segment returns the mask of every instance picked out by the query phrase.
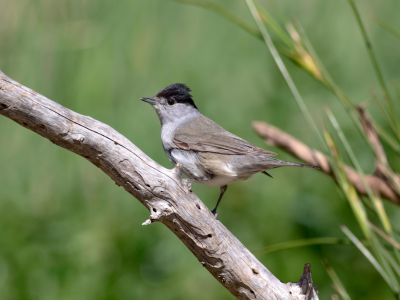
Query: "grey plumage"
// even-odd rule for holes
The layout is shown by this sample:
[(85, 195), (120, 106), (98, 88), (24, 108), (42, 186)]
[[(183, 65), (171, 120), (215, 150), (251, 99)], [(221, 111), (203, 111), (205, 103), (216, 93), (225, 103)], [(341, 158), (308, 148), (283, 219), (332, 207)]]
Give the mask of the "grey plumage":
[(174, 84), (165, 88), (152, 98), (140, 98), (144, 101), (149, 103), (154, 107), (161, 122), (161, 139), (164, 150), (172, 164), (181, 163), (183, 172), (188, 178), (185, 182), (196, 182), (207, 185), (220, 187), (221, 193), (213, 213), (216, 214), (216, 210), (228, 184), (248, 179), (253, 175), (260, 172), (272, 177), (265, 171), (284, 166), (293, 166), (319, 169), (317, 167), (283, 161), (270, 157), (277, 154), (257, 147), (229, 132), (199, 112), (190, 94), (190, 89), (184, 84)]
[(225, 130), (220, 126), (205, 116), (201, 115), (201, 116), (196, 117), (180, 126), (176, 130), (174, 134), (173, 143), (181, 149), (198, 151), (203, 152), (208, 152), (233, 155), (267, 155), (271, 156), (276, 155), (276, 153), (259, 148)]

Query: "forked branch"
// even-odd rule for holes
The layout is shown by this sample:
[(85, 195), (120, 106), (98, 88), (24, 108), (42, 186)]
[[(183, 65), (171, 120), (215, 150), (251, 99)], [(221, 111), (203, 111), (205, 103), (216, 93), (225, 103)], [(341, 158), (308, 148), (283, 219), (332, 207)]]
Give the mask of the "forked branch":
[(0, 70), (0, 114), (13, 120), (24, 127), (37, 133), (59, 146), (69, 150), (87, 159), (98, 167), (120, 186), (140, 201), (150, 212), (150, 217), (143, 225), (158, 221), (164, 224), (183, 242), (209, 272), (238, 299), (251, 299), (314, 300), (318, 299), (317, 291), (312, 285), (310, 265), (306, 264), (301, 280), (296, 283), (284, 283), (279, 280), (248, 251), (240, 242), (221, 222), (217, 220), (203, 203), (182, 183), (180, 168), (168, 170), (153, 161), (125, 137), (109, 126), (90, 117), (81, 115), (66, 108), (7, 77)]

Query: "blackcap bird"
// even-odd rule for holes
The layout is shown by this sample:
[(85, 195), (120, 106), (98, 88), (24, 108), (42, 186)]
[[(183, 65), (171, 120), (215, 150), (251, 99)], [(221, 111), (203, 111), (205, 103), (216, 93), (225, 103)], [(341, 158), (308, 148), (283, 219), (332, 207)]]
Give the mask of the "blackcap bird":
[(216, 205), (212, 212), (216, 217), (218, 206), (229, 184), (248, 179), (253, 175), (260, 172), (270, 177), (273, 177), (265, 171), (284, 166), (292, 166), (319, 169), (318, 167), (283, 161), (269, 157), (277, 154), (276, 153), (259, 148), (231, 133), (200, 113), (193, 100), (188, 87), (183, 84), (176, 83), (168, 86), (151, 98), (139, 98), (153, 106), (161, 122), (161, 139), (164, 150), (169, 159), (175, 166), (179, 162), (182, 166), (182, 171), (187, 178), (182, 180), (190, 187), (192, 182), (197, 182), (206, 185), (220, 187), (220, 195)]

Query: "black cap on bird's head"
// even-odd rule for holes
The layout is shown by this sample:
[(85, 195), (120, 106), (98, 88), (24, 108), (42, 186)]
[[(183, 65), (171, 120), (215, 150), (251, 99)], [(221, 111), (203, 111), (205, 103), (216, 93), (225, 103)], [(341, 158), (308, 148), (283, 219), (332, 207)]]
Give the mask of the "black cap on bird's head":
[(190, 89), (187, 85), (179, 83), (175, 83), (168, 86), (163, 89), (159, 92), (158, 92), (154, 98), (142, 98), (140, 99), (144, 101), (154, 105), (157, 102), (156, 99), (160, 99), (162, 98), (166, 99), (168, 104), (172, 105), (175, 103), (185, 103), (189, 104), (195, 108), (197, 109), (197, 108), (194, 102), (190, 93)]
[(183, 100), (183, 101), (187, 100), (191, 100), (191, 93), (190, 95), (191, 90), (190, 89), (187, 85), (179, 83), (175, 83), (168, 86), (163, 89), (159, 92), (157, 93), (156, 97), (163, 97), (168, 99), (169, 98), (173, 97), (177, 100)]

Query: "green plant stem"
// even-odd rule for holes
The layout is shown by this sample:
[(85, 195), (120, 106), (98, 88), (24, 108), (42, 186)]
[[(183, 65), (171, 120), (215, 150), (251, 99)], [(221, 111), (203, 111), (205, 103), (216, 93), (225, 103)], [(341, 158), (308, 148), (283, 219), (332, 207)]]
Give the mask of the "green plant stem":
[(394, 247), (400, 250), (400, 244), (391, 237), (386, 234), (373, 224), (370, 222), (368, 222), (368, 224), (375, 232), (389, 243)]
[(346, 226), (342, 225), (340, 227), (341, 229), (346, 235), (357, 247), (371, 263), (381, 275), (386, 282), (387, 282), (390, 287), (392, 287), (392, 285), (387, 274), (383, 269), (382, 267), (370, 252), (364, 246), (350, 231)]
[(374, 122), (374, 124), (379, 136), (383, 138), (392, 148), (399, 156), (400, 154), (400, 144), (394, 138), (390, 136), (390, 134), (385, 131), (377, 122)]
[(325, 237), (321, 238), (313, 238), (290, 241), (285, 242), (272, 245), (252, 252), (257, 255), (270, 253), (274, 252), (293, 248), (300, 247), (315, 245), (338, 244), (351, 244), (351, 241), (348, 239), (344, 239), (333, 237)]
[(369, 55), (377, 76), (382, 89), (383, 90), (385, 99), (387, 100), (388, 94), (385, 82), (384, 81), (383, 77), (378, 64), (373, 50), (372, 45), (368, 37), (364, 26), (357, 8), (355, 4), (354, 0), (348, 0), (349, 3), (351, 7), (356, 18), (358, 24), (360, 28), (361, 33)]
[(278, 23), (267, 10), (259, 6), (259, 10), (264, 18), (265, 23), (266, 23), (285, 45), (290, 48), (293, 49), (293, 42), (289, 35), (287, 33)]
[(306, 48), (315, 61), (318, 65), (324, 78), (324, 85), (337, 96), (337, 97), (355, 125), (361, 135), (370, 147), (372, 151), (375, 151), (366, 135), (366, 134), (361, 124), (358, 116), (355, 110), (354, 105), (350, 99), (337, 85), (319, 58), (312, 46), (304, 30), (299, 22), (295, 19), (294, 23), (304, 43)]
[[(385, 257), (385, 253), (386, 251), (379, 242), (376, 236), (372, 234), (371, 239), (371, 247), (374, 251), (380, 261), (382, 266), (385, 270), (391, 283), (391, 288), (395, 295), (399, 295), (400, 288), (397, 280), (390, 264), (390, 261)], [(395, 266), (392, 267), (395, 268)]]
[[(349, 97), (339, 88), (322, 63), (313, 48), (304, 30), (299, 22), (294, 18), (294, 23), (304, 43), (306, 48), (309, 52), (320, 69), (324, 79), (325, 86), (336, 95), (351, 118), (356, 127), (361, 135), (370, 147), (374, 154), (379, 160), (379, 157), (376, 153), (375, 149), (367, 137), (365, 132), (360, 122), (359, 117), (354, 109), (354, 105), (351, 101)], [(400, 146), (396, 140), (394, 139), (381, 128), (378, 128), (381, 130), (378, 131), (379, 135), (383, 137), (390, 145), (396, 152), (396, 153), (400, 155)], [(378, 100), (377, 104), (393, 132), (400, 141), (400, 136), (396, 131), (391, 120), (386, 111), (380, 102)], [(378, 127), (377, 123), (373, 122), (375, 126)]]
[(398, 129), (394, 108), (390, 99), (388, 91), (376, 58), (375, 54), (373, 50), (372, 44), (367, 35), (365, 27), (362, 21), (358, 10), (355, 4), (354, 0), (348, 0), (351, 7), (356, 18), (358, 24), (365, 44), (371, 61), (381, 87), (384, 97), (389, 109), (389, 111), (392, 117), (392, 121), (396, 124), (397, 131)]
[(263, 37), (276, 63), (287, 83), (295, 99), (307, 122), (311, 129), (315, 131), (315, 132), (319, 138), (322, 145), (325, 144), (319, 131), (308, 110), (298, 90), (284, 64), (277, 50), (272, 41), (257, 9), (254, 4), (253, 0), (246, 0), (249, 9), (252, 14)]
[(263, 38), (259, 30), (248, 24), (240, 18), (223, 7), (215, 3), (205, 0), (169, 0), (175, 2), (193, 5), (205, 8), (211, 10), (233, 23), (240, 27), (244, 30), (262, 41)]
[(376, 18), (375, 20), (378, 25), (379, 25), (386, 30), (391, 33), (395, 36), (400, 39), (400, 32), (398, 31), (393, 27), (379, 18)]

